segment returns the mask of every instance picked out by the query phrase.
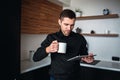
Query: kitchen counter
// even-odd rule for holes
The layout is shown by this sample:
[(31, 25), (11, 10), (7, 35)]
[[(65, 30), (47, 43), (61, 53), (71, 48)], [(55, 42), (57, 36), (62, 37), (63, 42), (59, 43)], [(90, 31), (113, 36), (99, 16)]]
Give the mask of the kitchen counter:
[(80, 65), (86, 67), (96, 68), (101, 69), (115, 71), (119, 71), (120, 73), (120, 62), (112, 61), (104, 61), (100, 60), (98, 63), (94, 64), (81, 63)]
[[(31, 61), (29, 60), (25, 60), (21, 61), (21, 73), (29, 72), (30, 71), (40, 68), (47, 66), (49, 66), (51, 62), (50, 56), (47, 56), (47, 57), (40, 61), (36, 62)], [(98, 63), (94, 64), (92, 64), (80, 63), (81, 66), (95, 68), (109, 70), (116, 71), (120, 71), (120, 62), (110, 61), (104, 61), (100, 60)]]
[(50, 65), (51, 61), (50, 56), (47, 56), (47, 57), (40, 61), (36, 62), (30, 61), (29, 59), (23, 60), (21, 62), (21, 73), (29, 72), (30, 71), (40, 68)]

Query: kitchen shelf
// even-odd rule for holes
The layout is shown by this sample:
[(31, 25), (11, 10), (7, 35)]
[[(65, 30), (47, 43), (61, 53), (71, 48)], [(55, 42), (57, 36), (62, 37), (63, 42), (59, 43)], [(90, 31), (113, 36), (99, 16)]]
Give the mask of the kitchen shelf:
[(118, 14), (110, 14), (108, 15), (101, 15), (89, 16), (83, 16), (75, 18), (78, 20), (85, 20), (98, 19), (104, 19), (115, 18), (119, 18)]
[(105, 37), (118, 37), (120, 35), (116, 34), (94, 34), (86, 33), (82, 33), (82, 35), (87, 36), (92, 36)]

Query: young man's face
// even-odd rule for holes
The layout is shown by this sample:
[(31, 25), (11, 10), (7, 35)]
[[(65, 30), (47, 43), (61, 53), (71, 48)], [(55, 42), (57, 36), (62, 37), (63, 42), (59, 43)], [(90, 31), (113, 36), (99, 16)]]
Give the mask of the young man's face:
[(73, 19), (71, 19), (67, 17), (66, 17), (61, 20), (60, 18), (58, 21), (59, 24), (62, 32), (65, 36), (68, 36), (73, 29), (74, 27), (75, 21), (74, 17)]

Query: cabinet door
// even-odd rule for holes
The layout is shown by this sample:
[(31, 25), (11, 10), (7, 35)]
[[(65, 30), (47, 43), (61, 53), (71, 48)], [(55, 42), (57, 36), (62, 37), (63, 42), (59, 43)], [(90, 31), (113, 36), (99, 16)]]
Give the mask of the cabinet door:
[(120, 72), (110, 70), (100, 69), (95, 68), (83, 67), (82, 65), (81, 70), (81, 80), (120, 80), (120, 76), (119, 78), (120, 75)]
[(50, 80), (49, 75), (49, 66), (48, 66), (41, 68), (31, 71), (21, 74), (17, 80)]
[(81, 67), (81, 74), (80, 72), (81, 79), (79, 80), (95, 80), (96, 75), (97, 71), (97, 70), (92, 68), (86, 67)]

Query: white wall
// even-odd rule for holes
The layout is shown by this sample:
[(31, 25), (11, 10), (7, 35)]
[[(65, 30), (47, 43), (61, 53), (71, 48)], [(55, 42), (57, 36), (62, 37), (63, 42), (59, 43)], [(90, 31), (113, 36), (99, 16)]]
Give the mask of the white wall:
[[(86, 40), (88, 41), (89, 47), (89, 52), (93, 52), (93, 53), (98, 55), (94, 58), (99, 59), (111, 61), (111, 57), (113, 56), (117, 56), (120, 57), (120, 44), (119, 46), (120, 42), (120, 37), (93, 37), (85, 36)], [(104, 14), (103, 13), (103, 9), (106, 8), (108, 8), (110, 11), (110, 13), (116, 14), (120, 15), (120, 0), (71, 0), (71, 6), (69, 7), (64, 7), (64, 9), (67, 8), (74, 10), (76, 9), (74, 8), (78, 8), (82, 10), (83, 12), (83, 16), (100, 15)], [(106, 30), (110, 30), (111, 33), (118, 33), (120, 36), (120, 18), (116, 18), (114, 19), (107, 19), (91, 20), (83, 20), (79, 21), (81, 20), (76, 21), (76, 24), (74, 30), (74, 32), (76, 28), (79, 27), (81, 28), (83, 33), (90, 33), (91, 30), (93, 30), (97, 33), (105, 33)]]
[[(89, 52), (92, 52), (98, 55), (94, 58), (99, 59), (111, 61), (111, 57), (114, 55), (115, 56), (119, 56), (120, 58), (120, 37), (91, 37), (85, 36), (86, 40), (88, 41), (89, 47)], [(98, 15), (102, 15), (102, 11), (104, 8), (108, 8), (111, 12), (111, 13), (118, 14), (120, 15), (120, 0), (71, 0), (71, 6), (69, 7), (63, 7), (65, 8), (69, 8), (73, 10), (75, 10), (75, 8), (80, 8), (83, 12), (83, 16)], [(111, 31), (111, 33), (118, 33), (120, 36), (120, 18), (116, 18), (118, 19), (106, 19), (94, 20), (90, 20), (76, 21), (75, 27), (74, 30), (75, 32), (76, 27), (80, 27), (83, 31), (81, 32), (88, 32), (88, 34), (91, 30), (95, 30), (96, 33), (104, 33), (106, 29)], [(40, 46), (41, 42), (45, 39), (46, 35), (47, 34), (21, 34), (21, 60), (30, 58), (29, 57), (29, 50), (35, 50)]]
[(45, 39), (47, 35), (46, 34), (40, 35), (42, 34), (21, 34), (21, 60), (29, 59), (29, 51), (32, 50), (36, 51), (37, 49), (37, 48), (41, 46), (41, 42)]

